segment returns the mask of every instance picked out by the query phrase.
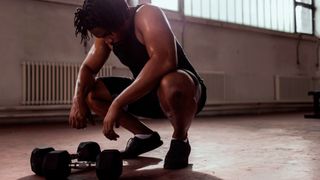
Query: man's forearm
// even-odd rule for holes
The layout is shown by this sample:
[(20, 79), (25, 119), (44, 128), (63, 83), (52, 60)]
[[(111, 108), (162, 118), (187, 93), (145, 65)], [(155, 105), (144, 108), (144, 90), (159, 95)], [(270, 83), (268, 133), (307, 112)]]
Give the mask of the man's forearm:
[(74, 96), (74, 98), (85, 98), (92, 89), (93, 88), (95, 79), (94, 80), (94, 75), (88, 66), (84, 65), (82, 65), (80, 69), (76, 83), (75, 91)]

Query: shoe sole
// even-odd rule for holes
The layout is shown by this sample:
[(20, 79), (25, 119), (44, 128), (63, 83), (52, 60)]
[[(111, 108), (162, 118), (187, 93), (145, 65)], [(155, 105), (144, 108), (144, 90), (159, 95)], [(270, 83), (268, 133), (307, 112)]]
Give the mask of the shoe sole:
[(123, 159), (132, 159), (136, 158), (140, 155), (147, 152), (151, 151), (161, 146), (162, 144), (163, 146), (163, 141), (161, 140), (160, 139), (159, 143), (154, 146), (151, 147), (141, 152), (140, 152), (137, 154), (132, 155), (132, 154), (129, 155), (128, 153), (127, 155), (125, 151), (121, 151), (122, 160)]

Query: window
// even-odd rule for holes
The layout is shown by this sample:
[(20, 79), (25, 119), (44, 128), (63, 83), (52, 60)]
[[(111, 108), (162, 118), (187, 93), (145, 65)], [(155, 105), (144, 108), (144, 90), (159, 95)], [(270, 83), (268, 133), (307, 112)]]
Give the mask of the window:
[(295, 3), (296, 25), (296, 32), (300, 33), (309, 34), (313, 34), (313, 17), (313, 10), (314, 8), (312, 0), (296, 0)]
[(233, 23), (257, 27), (281, 31), (290, 32), (294, 32), (294, 4), (293, 0), (184, 0), (184, 11), (185, 15), (189, 16), (198, 17)]
[(314, 34), (314, 0), (154, 0), (150, 0), (152, 4), (168, 10), (179, 11), (179, 1), (183, 4), (184, 9), (181, 9), (181, 13), (187, 16), (197, 17), (238, 24), (266, 29), (291, 33), (295, 33)]
[(177, 11), (179, 10), (179, 5), (178, 1), (180, 0), (151, 0), (151, 3), (157, 6), (168, 10)]

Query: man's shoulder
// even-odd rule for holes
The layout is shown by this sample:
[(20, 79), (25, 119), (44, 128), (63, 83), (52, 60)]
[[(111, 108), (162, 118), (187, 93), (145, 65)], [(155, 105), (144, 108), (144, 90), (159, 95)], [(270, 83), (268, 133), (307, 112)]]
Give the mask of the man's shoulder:
[(157, 13), (161, 13), (162, 11), (159, 7), (149, 4), (143, 4), (141, 5), (140, 5), (136, 11), (136, 16), (145, 16), (156, 15)]

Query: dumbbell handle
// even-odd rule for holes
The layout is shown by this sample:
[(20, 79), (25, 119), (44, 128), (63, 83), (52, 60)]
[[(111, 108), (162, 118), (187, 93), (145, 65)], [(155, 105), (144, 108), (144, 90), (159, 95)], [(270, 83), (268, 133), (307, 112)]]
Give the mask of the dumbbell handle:
[[(85, 161), (75, 161), (77, 162), (72, 162), (68, 165), (72, 168), (77, 169), (89, 168), (87, 167), (91, 168), (89, 167), (95, 167), (96, 163), (95, 162)], [(71, 160), (74, 160), (79, 158), (79, 154), (78, 153), (76, 154), (70, 154)]]
[(69, 164), (69, 168), (70, 167), (74, 169), (81, 169), (85, 168), (96, 167), (96, 163), (94, 162), (88, 162), (85, 161), (81, 162), (73, 162)]

